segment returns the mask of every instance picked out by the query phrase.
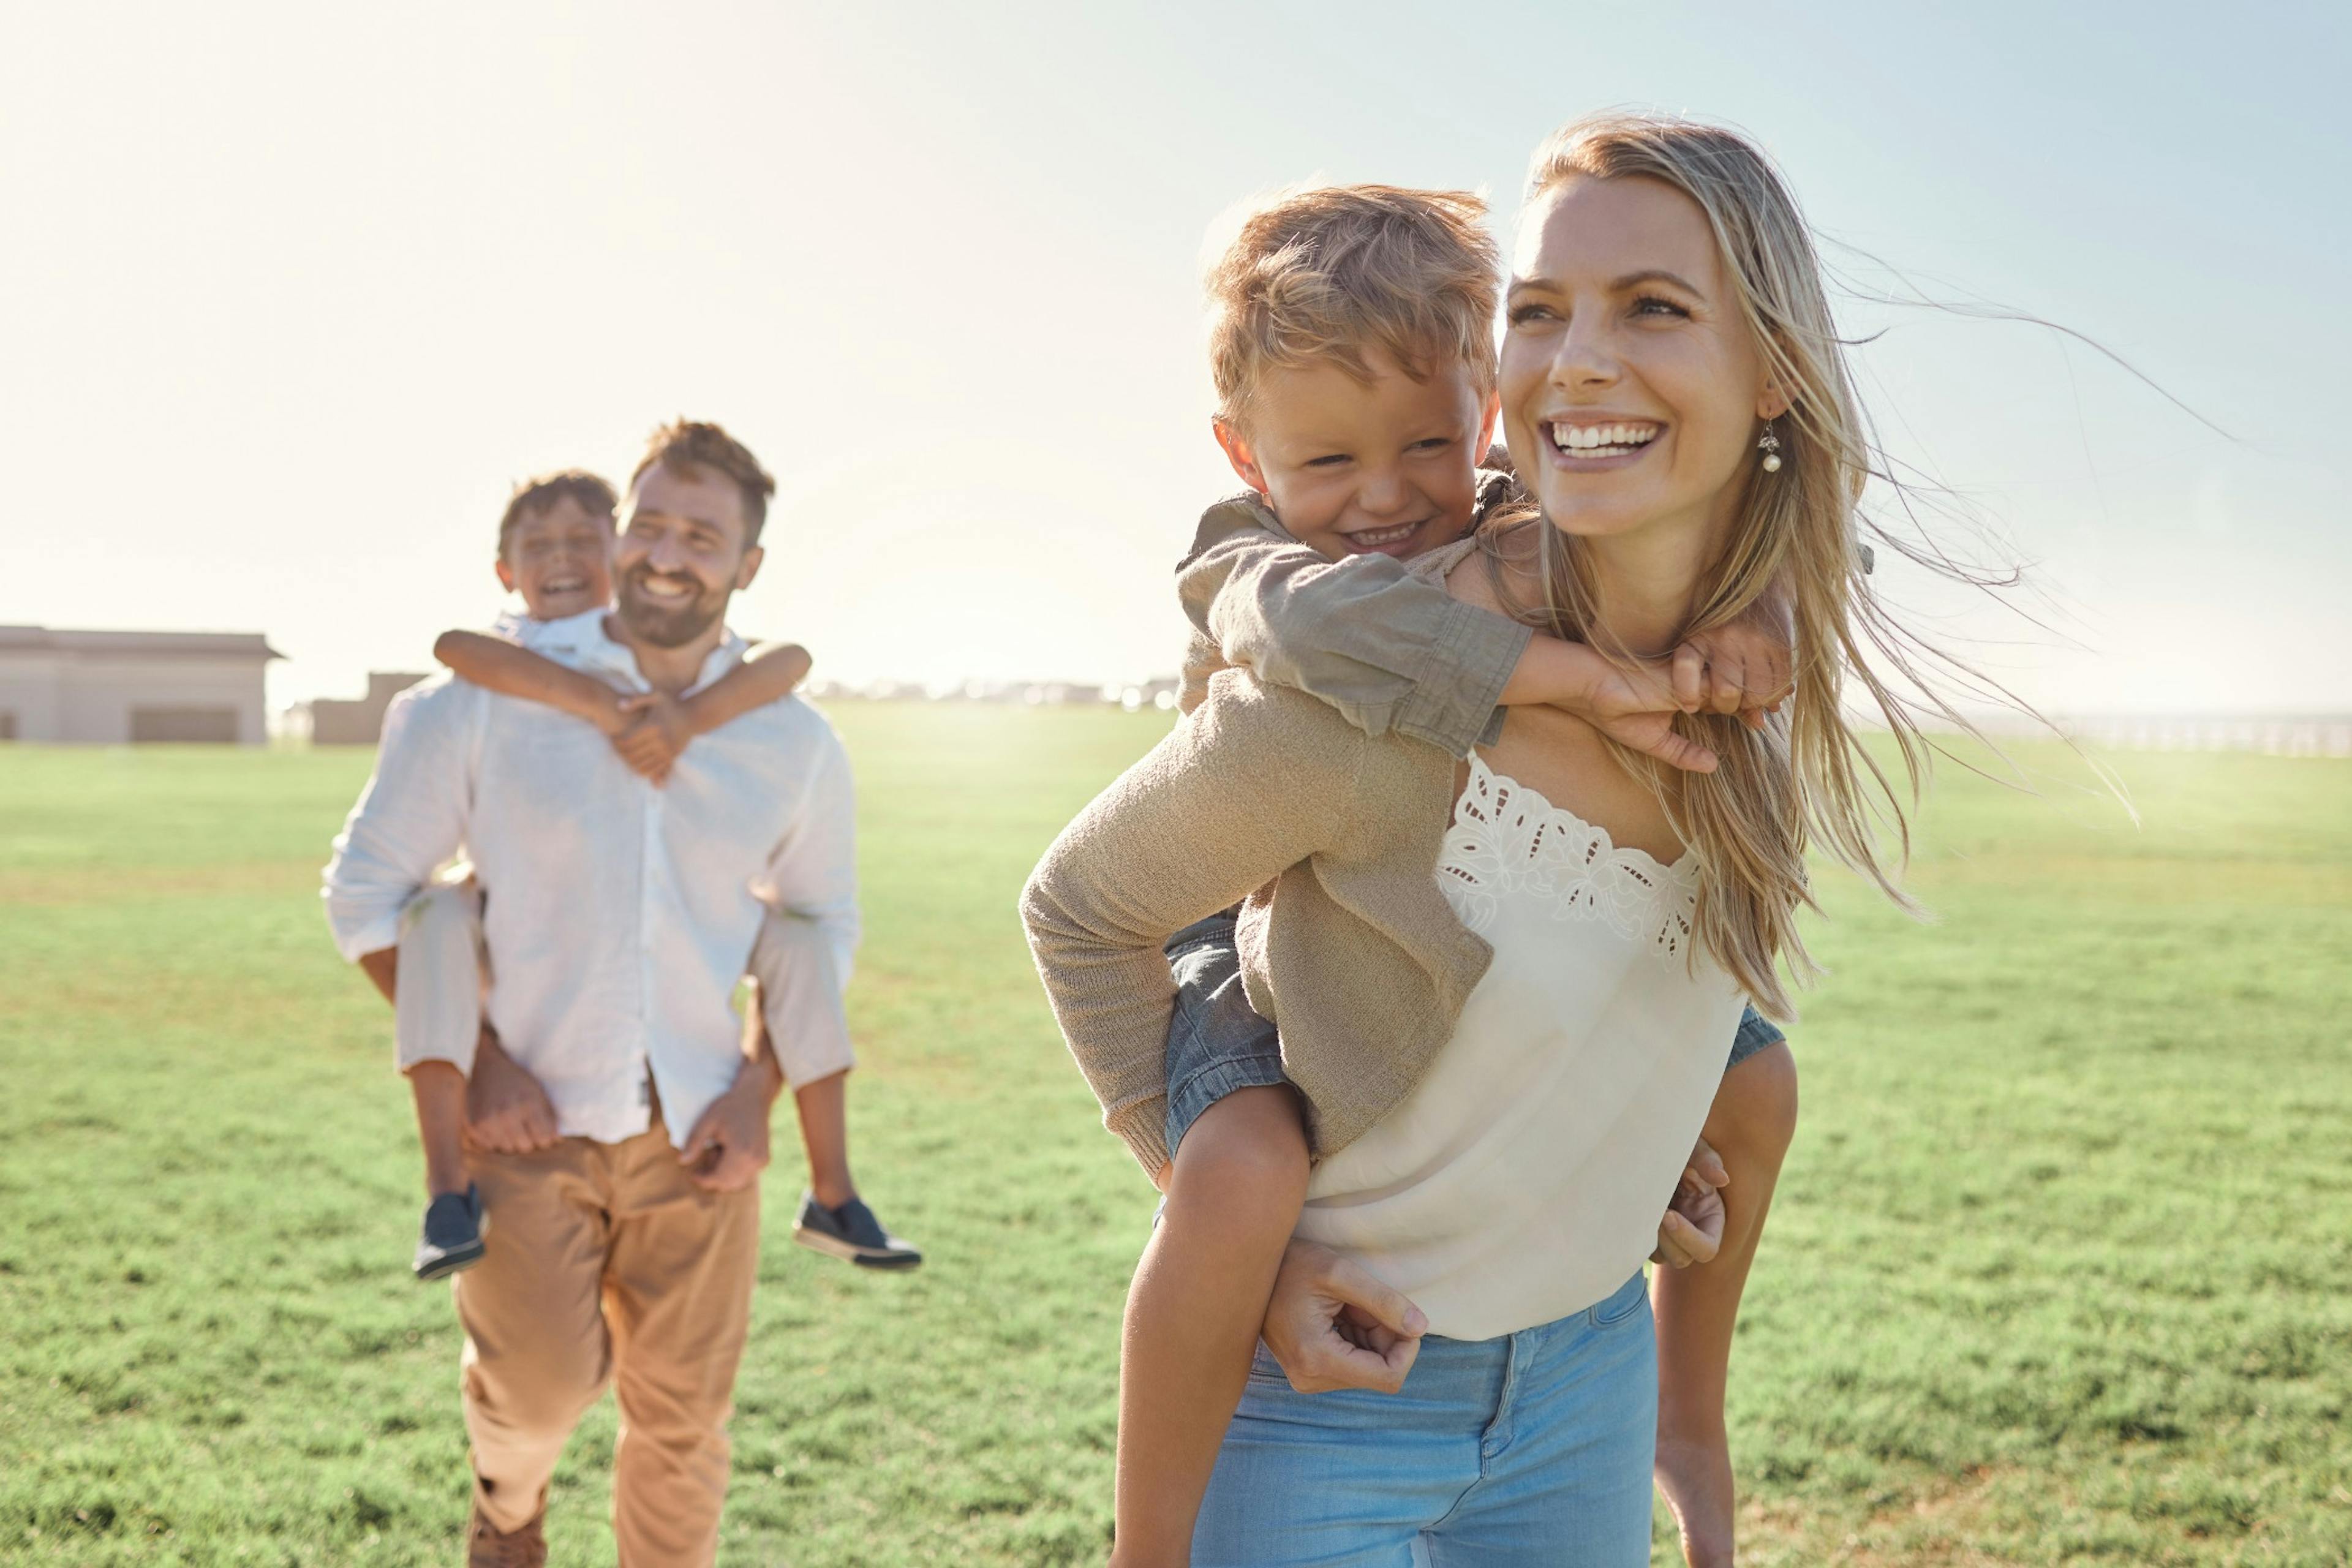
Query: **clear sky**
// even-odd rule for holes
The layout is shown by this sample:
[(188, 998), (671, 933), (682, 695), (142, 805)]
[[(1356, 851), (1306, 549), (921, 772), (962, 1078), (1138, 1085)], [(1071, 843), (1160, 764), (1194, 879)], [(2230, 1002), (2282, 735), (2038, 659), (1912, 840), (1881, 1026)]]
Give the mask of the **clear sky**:
[(805, 640), (836, 679), (1133, 679), (1172, 668), (1178, 637), (1166, 576), (1201, 506), (1232, 486), (1209, 437), (1196, 284), (1203, 230), (1240, 197), (1307, 176), (1487, 189), (1507, 242), (1528, 151), (1558, 122), (1612, 104), (1675, 109), (1744, 126), (1780, 157), (1820, 228), (1948, 296), (1993, 299), (2095, 337), (2231, 433), (2208, 431), (2089, 351), (2032, 328), (1855, 305), (1866, 393), (1890, 437), (1976, 501), (2038, 574), (2071, 643), (1930, 600), (2032, 696), (2065, 710), (2351, 710), (2352, 138), (2340, 109), (2352, 41), (2344, 5), (2011, 4), (1317, 5), (802, 5), (269, 6), (227, 4), (17, 8), (0, 66), (0, 426), (11, 500), (0, 535), (0, 623), (264, 630), (283, 652), (274, 700), (354, 691), (367, 668), (422, 668), (433, 632), (494, 616), (493, 531), (513, 479), (581, 462), (625, 475), (652, 426), (678, 412), (726, 422), (781, 476), (767, 573), (737, 604), (743, 630)]

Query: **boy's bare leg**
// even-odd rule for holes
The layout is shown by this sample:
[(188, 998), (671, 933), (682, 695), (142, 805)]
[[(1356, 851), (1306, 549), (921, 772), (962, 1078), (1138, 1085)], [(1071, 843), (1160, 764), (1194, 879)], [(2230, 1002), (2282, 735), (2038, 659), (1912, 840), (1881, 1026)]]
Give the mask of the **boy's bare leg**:
[(1734, 1561), (1734, 1487), (1724, 1415), (1728, 1363), (1738, 1307), (1797, 1116), (1797, 1078), (1790, 1049), (1783, 1043), (1756, 1053), (1726, 1075), (1701, 1134), (1721, 1157), (1731, 1180), (1721, 1191), (1726, 1211), (1722, 1247), (1712, 1261), (1681, 1269), (1659, 1268), (1653, 1278), (1653, 1294), (1658, 1340), (1660, 1394), (1655, 1479), (1680, 1526), (1684, 1555), (1689, 1568), (1728, 1568)]
[(848, 1073), (845, 1070), (801, 1086), (793, 1090), (802, 1138), (810, 1170), (810, 1190), (818, 1202), (831, 1209), (841, 1207), (857, 1195), (848, 1160), (845, 1107), (845, 1085)]
[(425, 1160), (425, 1181), (428, 1198), (447, 1194), (463, 1194), (468, 1185), (462, 1144), (467, 1079), (453, 1063), (428, 1059), (407, 1069)]
[(1185, 1134), (1173, 1165), (1162, 1220), (1146, 1247), (1130, 1288), (1123, 1334), (1116, 1477), (1114, 1568), (1188, 1563), (1195, 1519), (1226, 1428), (1242, 1394), (1273, 1285), (1303, 1203), (1309, 1173), (1307, 1145), (1295, 1093), (1279, 1086), (1240, 1089), (1205, 1110)]

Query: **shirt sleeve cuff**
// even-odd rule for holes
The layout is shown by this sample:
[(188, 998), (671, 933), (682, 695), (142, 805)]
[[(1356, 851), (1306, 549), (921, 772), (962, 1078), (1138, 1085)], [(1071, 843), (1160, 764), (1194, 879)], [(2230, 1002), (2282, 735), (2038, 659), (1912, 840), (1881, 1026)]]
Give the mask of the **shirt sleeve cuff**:
[(1400, 707), (1394, 722), (1397, 731), (1441, 747), (1453, 756), (1466, 756), (1488, 729), (1501, 695), (1533, 635), (1531, 629), (1507, 618), (1461, 601), (1452, 601), (1423, 672)]
[(395, 947), (399, 940), (399, 913), (394, 911), (356, 923), (336, 922), (332, 930), (338, 949), (346, 963), (355, 963), (365, 954)]
[(1154, 1182), (1170, 1161), (1165, 1140), (1167, 1098), (1164, 1093), (1130, 1102), (1105, 1118), (1107, 1127), (1128, 1144), (1130, 1152)]

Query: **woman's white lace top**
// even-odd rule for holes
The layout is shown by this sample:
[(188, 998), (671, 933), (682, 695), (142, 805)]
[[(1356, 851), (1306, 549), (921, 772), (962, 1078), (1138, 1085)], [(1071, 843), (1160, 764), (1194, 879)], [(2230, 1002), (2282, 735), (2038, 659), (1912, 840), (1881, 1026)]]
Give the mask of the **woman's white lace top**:
[(1689, 856), (1668, 868), (1495, 772), (1475, 755), (1436, 867), (1442, 888), (1465, 924), (1493, 945), (1494, 959), (1423, 1083), (1370, 1131), (1315, 1170), (1298, 1234), (1345, 1250), (1422, 1308), (1436, 1334), (1471, 1340), (1496, 1337), (1564, 1317), (1605, 1299), (1644, 1260), (1719, 1082), (1744, 1001), (1733, 980), (1704, 954), (1690, 962), (1696, 873)]

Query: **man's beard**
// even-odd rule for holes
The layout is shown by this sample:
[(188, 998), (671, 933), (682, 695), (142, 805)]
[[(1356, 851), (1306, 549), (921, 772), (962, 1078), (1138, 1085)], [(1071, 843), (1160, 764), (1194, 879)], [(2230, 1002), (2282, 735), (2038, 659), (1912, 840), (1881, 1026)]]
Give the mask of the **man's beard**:
[(634, 636), (655, 647), (672, 648), (686, 646), (708, 632), (723, 616), (731, 590), (727, 588), (700, 591), (695, 597), (674, 605), (656, 600), (646, 593), (644, 584), (657, 574), (642, 566), (624, 576), (616, 601), (620, 621)]

